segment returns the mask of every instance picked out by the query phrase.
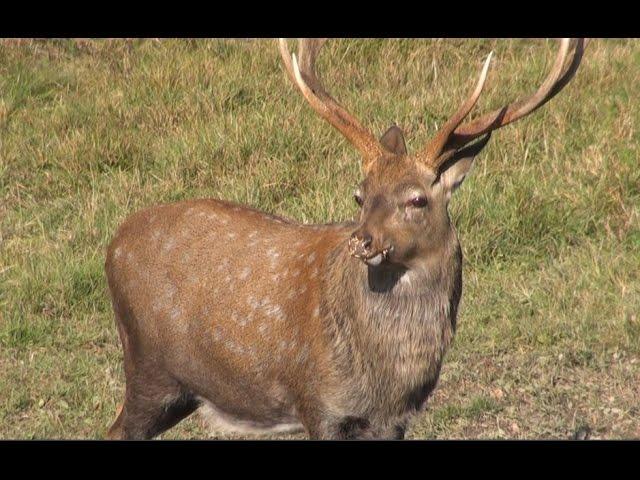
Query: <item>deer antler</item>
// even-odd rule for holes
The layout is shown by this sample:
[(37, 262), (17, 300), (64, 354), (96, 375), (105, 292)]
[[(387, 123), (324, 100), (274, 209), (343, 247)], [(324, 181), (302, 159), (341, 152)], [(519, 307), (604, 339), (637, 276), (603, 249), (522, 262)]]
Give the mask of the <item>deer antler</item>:
[(300, 90), (313, 109), (322, 117), (342, 133), (363, 155), (365, 170), (379, 157), (385, 153), (385, 149), (371, 132), (365, 128), (325, 90), (315, 72), (315, 62), (318, 54), (326, 39), (300, 39), (298, 56), (290, 54), (286, 39), (282, 38), (279, 41), (279, 49), (289, 77)]
[(429, 143), (425, 149), (423, 155), (426, 159), (437, 158), (440, 156), (447, 144), (454, 131), (470, 112), (477, 102), (482, 92), (493, 52), (490, 52), (484, 64), (477, 84), (473, 92), (454, 114), (440, 129), (436, 135)]
[(472, 94), (452, 117), (444, 125), (433, 140), (427, 145), (419, 156), (426, 163), (435, 168), (439, 167), (445, 161), (458, 149), (477, 138), (524, 117), (543, 105), (560, 92), (573, 77), (579, 66), (586, 44), (585, 39), (577, 39), (570, 60), (566, 62), (570, 47), (571, 40), (566, 38), (561, 40), (558, 52), (551, 71), (537, 91), (532, 95), (524, 99), (519, 100), (486, 114), (468, 123), (460, 124), (464, 119), (476, 102), (481, 92), (486, 76), (489, 59), (485, 62), (477, 87)]

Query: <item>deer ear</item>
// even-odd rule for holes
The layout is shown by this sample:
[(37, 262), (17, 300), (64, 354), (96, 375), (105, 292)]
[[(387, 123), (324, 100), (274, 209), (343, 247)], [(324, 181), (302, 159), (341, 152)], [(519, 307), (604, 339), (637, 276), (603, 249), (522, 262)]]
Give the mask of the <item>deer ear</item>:
[(454, 155), (441, 166), (436, 181), (444, 191), (448, 200), (451, 195), (461, 184), (472, 167), (475, 156), (485, 147), (491, 135), (489, 132), (478, 141), (455, 152)]
[(405, 155), (407, 152), (406, 145), (403, 133), (401, 129), (397, 126), (393, 125), (384, 133), (380, 139), (380, 143), (390, 152), (398, 155)]

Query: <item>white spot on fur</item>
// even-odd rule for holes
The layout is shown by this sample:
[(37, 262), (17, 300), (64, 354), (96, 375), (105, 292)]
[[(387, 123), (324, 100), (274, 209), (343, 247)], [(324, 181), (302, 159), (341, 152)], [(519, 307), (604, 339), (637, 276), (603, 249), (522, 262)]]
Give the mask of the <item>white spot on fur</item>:
[(403, 285), (407, 285), (405, 286), (410, 287), (412, 283), (412, 277), (410, 273), (409, 272), (405, 272), (400, 278), (400, 283)]
[(222, 262), (217, 265), (216, 271), (220, 272), (221, 271), (224, 269), (227, 269), (229, 265), (229, 260), (226, 258), (224, 258)]
[(269, 330), (269, 325), (266, 323), (262, 322), (258, 327), (259, 332), (263, 335)]
[(302, 363), (307, 360), (307, 359), (309, 355), (309, 346), (305, 343), (298, 351), (297, 355), (296, 356), (296, 360), (300, 363)]
[(273, 247), (272, 247), (267, 251), (267, 255), (271, 258), (272, 262), (276, 260), (280, 257), (280, 253)]
[(278, 305), (271, 304), (267, 303), (265, 307), (265, 313), (269, 316), (276, 319), (277, 320), (284, 320), (285, 316), (284, 312), (280, 306)]
[(258, 308), (259, 304), (259, 302), (253, 296), (249, 296), (247, 299), (247, 303), (251, 306), (253, 310), (256, 310)]
[(225, 339), (223, 343), (224, 346), (229, 350), (239, 355), (241, 355), (245, 353), (245, 348), (241, 345), (234, 341), (230, 339)]
[(294, 350), (298, 343), (294, 340), (290, 340), (288, 341), (284, 340), (280, 340), (279, 345), (280, 350), (285, 351), (283, 350), (290, 351)]
[(164, 293), (168, 300), (172, 300), (177, 290), (177, 288), (171, 283), (166, 283), (164, 289)]
[(177, 320), (181, 318), (183, 312), (182, 311), (181, 307), (177, 306), (176, 306), (172, 308), (170, 312), (170, 316), (171, 320)]
[(168, 251), (172, 250), (175, 246), (175, 240), (171, 238), (168, 238), (165, 242), (162, 248), (164, 251)]
[(244, 280), (247, 279), (251, 272), (251, 268), (249, 267), (245, 267), (242, 271), (239, 276), (240, 280)]
[(223, 337), (223, 331), (222, 327), (218, 326), (215, 326), (214, 329), (213, 334), (214, 338), (216, 341), (220, 341)]
[(236, 323), (237, 323), (242, 326), (243, 326), (246, 324), (246, 320), (244, 318), (240, 318), (236, 312), (232, 312), (230, 316), (231, 320)]

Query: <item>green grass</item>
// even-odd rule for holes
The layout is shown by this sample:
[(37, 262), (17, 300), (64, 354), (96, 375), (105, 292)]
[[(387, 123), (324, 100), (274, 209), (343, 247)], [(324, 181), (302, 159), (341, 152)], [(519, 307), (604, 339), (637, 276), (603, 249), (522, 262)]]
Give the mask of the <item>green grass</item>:
[[(105, 434), (123, 394), (122, 360), (103, 274), (105, 248), (119, 223), (132, 212), (150, 204), (197, 197), (216, 197), (242, 202), (305, 222), (325, 222), (350, 218), (356, 212), (350, 193), (361, 177), (355, 149), (315, 115), (285, 77), (274, 41), (55, 41), (0, 42), (0, 438), (100, 438)], [(640, 437), (640, 192), (639, 150), (640, 42), (633, 40), (595, 40), (590, 43), (577, 76), (559, 96), (532, 116), (495, 134), (450, 207), (465, 253), (465, 284), (456, 340), (446, 359), (441, 380), (427, 411), (414, 422), (410, 438), (566, 438), (586, 424), (597, 438)], [(476, 77), (481, 61), (492, 48), (496, 55), (479, 113), (535, 89), (553, 60), (554, 42), (478, 40), (354, 40), (329, 43), (319, 62), (327, 85), (336, 97), (377, 133), (396, 122), (405, 129), (410, 150), (418, 149), (457, 106)], [(195, 438), (206, 434), (197, 419), (189, 419), (164, 438)]]

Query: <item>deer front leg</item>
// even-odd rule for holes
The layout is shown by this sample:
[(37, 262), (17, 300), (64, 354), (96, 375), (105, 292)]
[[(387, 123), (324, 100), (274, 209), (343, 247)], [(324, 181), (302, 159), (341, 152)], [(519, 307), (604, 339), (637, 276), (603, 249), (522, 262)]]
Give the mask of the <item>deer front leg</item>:
[(344, 417), (338, 417), (326, 418), (319, 422), (307, 426), (309, 437), (313, 440), (353, 440), (374, 439), (375, 437), (369, 421), (365, 418), (353, 416), (346, 416)]
[(390, 418), (386, 421), (379, 419), (375, 419), (356, 414), (349, 414), (347, 410), (342, 414), (335, 412), (330, 413), (315, 402), (304, 404), (299, 404), (300, 420), (305, 427), (310, 439), (315, 440), (400, 440), (404, 439), (409, 419), (405, 416)]
[(359, 416), (351, 415), (328, 414), (324, 408), (316, 406), (315, 401), (313, 406), (308, 404), (299, 406), (300, 418), (301, 422), (304, 426), (311, 440), (345, 440), (368, 439), (375, 438), (372, 427), (368, 419)]
[(336, 426), (336, 439), (345, 440), (353, 440), (374, 439), (375, 437), (374, 432), (370, 423), (367, 419), (361, 417), (351, 416), (347, 416), (340, 419)]
[(302, 415), (301, 419), (311, 440), (356, 440), (373, 439), (377, 437), (376, 433), (369, 420), (363, 417), (352, 415), (329, 415), (319, 410), (315, 410)]
[(389, 426), (383, 429), (379, 437), (380, 439), (391, 440), (404, 440), (408, 422), (405, 418), (401, 420), (393, 423)]
[(400, 440), (404, 439), (407, 426), (407, 422), (403, 420), (387, 426), (374, 425), (366, 418), (355, 416), (344, 416), (328, 423), (323, 430), (315, 435), (311, 435), (311, 438), (339, 440)]

